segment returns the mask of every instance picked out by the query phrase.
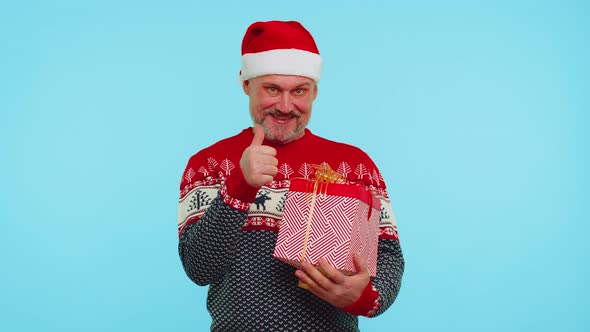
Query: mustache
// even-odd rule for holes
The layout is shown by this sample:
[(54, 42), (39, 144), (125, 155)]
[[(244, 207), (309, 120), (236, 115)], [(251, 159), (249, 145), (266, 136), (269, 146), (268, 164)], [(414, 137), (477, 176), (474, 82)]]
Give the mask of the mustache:
[(297, 110), (293, 110), (288, 113), (285, 113), (278, 110), (274, 108), (272, 108), (264, 111), (264, 115), (270, 115), (275, 116), (279, 118), (288, 117), (300, 117), (302, 113), (301, 112)]

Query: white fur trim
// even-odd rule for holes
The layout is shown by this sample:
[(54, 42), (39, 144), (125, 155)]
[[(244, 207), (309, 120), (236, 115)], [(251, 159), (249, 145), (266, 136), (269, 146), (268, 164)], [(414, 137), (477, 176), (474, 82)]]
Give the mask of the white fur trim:
[(309, 77), (317, 83), (321, 78), (322, 60), (320, 55), (315, 53), (296, 49), (278, 49), (256, 53), (250, 53), (242, 55), (242, 67), (240, 77), (242, 81), (247, 80), (254, 77), (273, 74), (294, 75)]

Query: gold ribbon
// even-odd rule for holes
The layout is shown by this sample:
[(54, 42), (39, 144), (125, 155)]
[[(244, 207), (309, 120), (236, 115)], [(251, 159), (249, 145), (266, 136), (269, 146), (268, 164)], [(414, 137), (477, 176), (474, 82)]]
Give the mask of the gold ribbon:
[(314, 185), (308, 200), (310, 207), (306, 228), (301, 258), (301, 262), (304, 262), (307, 249), (313, 214), (317, 195), (326, 195), (329, 183), (345, 183), (345, 177), (341, 174), (333, 170), (327, 163), (323, 163), (320, 165), (312, 165), (315, 169), (315, 181), (308, 183), (308, 186), (312, 184)]
[[(335, 171), (327, 163), (323, 163), (320, 165), (312, 165), (315, 169), (315, 179), (313, 182), (309, 181), (307, 192), (311, 191), (311, 195), (308, 195), (308, 203), (310, 207), (306, 228), (302, 252), (300, 261), (304, 263), (308, 245), (312, 221), (317, 195), (327, 195), (328, 185), (332, 183), (345, 183), (345, 176)], [(299, 287), (306, 289), (309, 289), (309, 285), (299, 282)], [(312, 188), (308, 187), (312, 185), (314, 186)]]

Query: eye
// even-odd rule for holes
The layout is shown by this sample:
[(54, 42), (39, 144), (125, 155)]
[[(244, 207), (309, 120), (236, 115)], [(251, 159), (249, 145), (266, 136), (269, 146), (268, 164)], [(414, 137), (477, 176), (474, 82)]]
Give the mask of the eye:
[(294, 90), (294, 94), (297, 95), (303, 95), (306, 91), (306, 89), (302, 88), (298, 88)]
[(276, 94), (278, 91), (279, 90), (275, 87), (268, 87), (266, 88), (268, 92), (272, 94)]

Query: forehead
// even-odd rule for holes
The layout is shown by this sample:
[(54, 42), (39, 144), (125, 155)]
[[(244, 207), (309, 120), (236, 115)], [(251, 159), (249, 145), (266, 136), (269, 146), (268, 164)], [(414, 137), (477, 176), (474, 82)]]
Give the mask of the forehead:
[(258, 85), (273, 85), (285, 88), (297, 87), (303, 85), (314, 86), (315, 82), (311, 79), (303, 76), (287, 75), (265, 75), (251, 79)]

